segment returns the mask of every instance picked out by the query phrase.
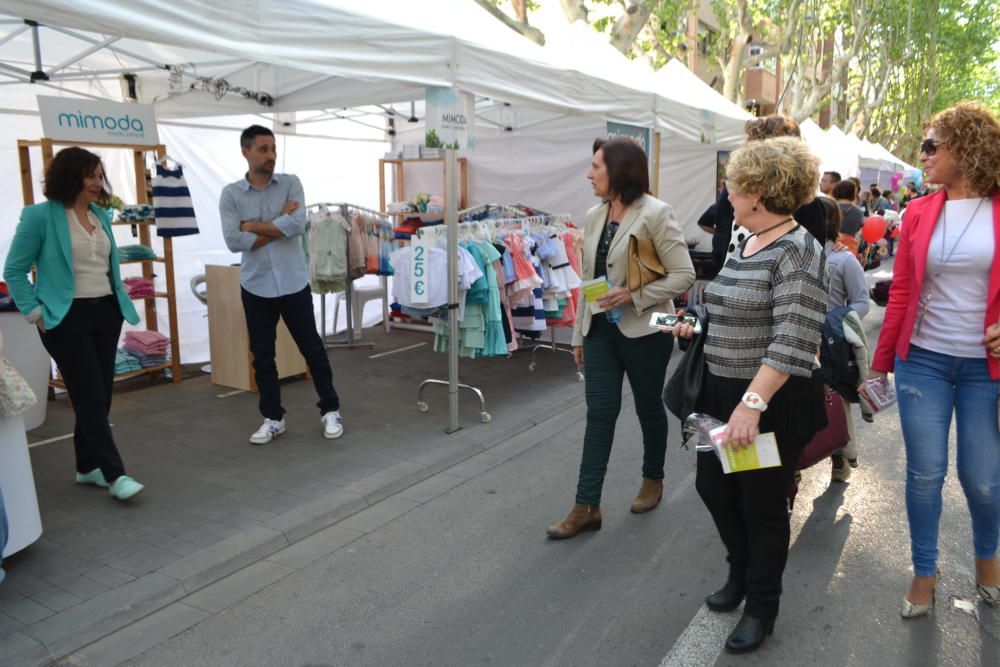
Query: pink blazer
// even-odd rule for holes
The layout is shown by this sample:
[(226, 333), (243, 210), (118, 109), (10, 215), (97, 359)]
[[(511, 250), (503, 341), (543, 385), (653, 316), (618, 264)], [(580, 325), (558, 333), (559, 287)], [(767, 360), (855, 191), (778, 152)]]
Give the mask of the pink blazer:
[[(893, 372), (895, 357), (907, 359), (912, 333), (918, 313), (931, 237), (947, 198), (946, 192), (942, 190), (934, 194), (911, 201), (906, 210), (895, 263), (889, 301), (871, 366), (876, 371)], [(992, 196), (995, 250), (989, 278), (986, 317), (983, 327), (984, 336), (987, 327), (1000, 321), (1000, 238), (1000, 192)], [(1000, 380), (1000, 361), (988, 355), (987, 359), (991, 379)]]

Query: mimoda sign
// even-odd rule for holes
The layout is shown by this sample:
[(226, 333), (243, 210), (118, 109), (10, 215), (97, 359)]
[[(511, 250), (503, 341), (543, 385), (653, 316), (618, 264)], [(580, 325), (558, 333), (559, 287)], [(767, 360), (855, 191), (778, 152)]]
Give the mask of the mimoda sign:
[(154, 145), (159, 143), (153, 105), (129, 104), (63, 97), (37, 96), (45, 138), (64, 141), (121, 144)]

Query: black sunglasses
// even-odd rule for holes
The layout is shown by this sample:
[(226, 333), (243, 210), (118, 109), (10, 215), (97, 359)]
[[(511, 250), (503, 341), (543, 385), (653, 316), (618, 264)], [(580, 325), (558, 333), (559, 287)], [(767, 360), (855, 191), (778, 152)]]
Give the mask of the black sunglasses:
[(920, 147), (920, 151), (928, 156), (933, 156), (936, 152), (939, 144), (934, 140), (929, 138), (922, 141)]

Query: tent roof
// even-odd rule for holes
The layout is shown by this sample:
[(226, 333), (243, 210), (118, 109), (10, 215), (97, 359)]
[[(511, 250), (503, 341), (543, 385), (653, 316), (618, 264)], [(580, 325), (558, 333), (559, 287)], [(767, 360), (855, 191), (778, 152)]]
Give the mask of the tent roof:
[[(656, 86), (654, 79), (629, 68), (597, 67), (592, 58), (573, 58), (538, 46), (511, 31), (470, 0), (438, 0), (436, 12), (409, 0), (214, 0), (129, 0), (6, 0), (3, 10), (10, 15), (39, 21), (47, 39), (53, 34), (61, 39), (43, 42), (44, 68), (51, 69), (88, 45), (54, 28), (73, 30), (97, 42), (118, 36), (124, 37), (114, 45), (166, 65), (213, 62), (190, 70), (184, 84), (171, 86), (166, 68), (139, 72), (142, 100), (155, 98), (159, 116), (197, 116), (348, 107), (423, 99), (426, 86), (444, 86), (536, 109), (597, 116), (665, 129), (697, 141), (706, 124), (701, 108)], [(234, 95), (217, 96), (207, 90), (188, 90), (193, 76), (227, 80), (230, 85), (267, 93), (275, 102), (270, 108)], [(22, 69), (34, 70), (27, 31), (1, 48), (19, 45)], [(112, 74), (97, 89), (90, 80), (90, 95), (121, 98)], [(69, 69), (81, 75), (97, 69), (87, 57)], [(712, 121), (727, 127), (724, 117), (709, 111)], [(143, 65), (149, 63), (118, 54), (117, 59)], [(0, 57), (9, 64), (5, 49)]]

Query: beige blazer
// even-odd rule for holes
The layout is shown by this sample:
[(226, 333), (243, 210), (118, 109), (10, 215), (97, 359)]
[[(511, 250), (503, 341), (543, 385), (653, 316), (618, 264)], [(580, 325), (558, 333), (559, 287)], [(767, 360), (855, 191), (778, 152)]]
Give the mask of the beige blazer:
[[(627, 285), (627, 264), (628, 238), (633, 235), (653, 241), (660, 259), (667, 271), (667, 276), (644, 286), (641, 297), (638, 291), (631, 292), (633, 304), (622, 308), (622, 316), (617, 325), (625, 337), (636, 338), (658, 332), (648, 325), (651, 312), (674, 312), (672, 299), (686, 291), (695, 281), (695, 273), (681, 229), (669, 205), (649, 195), (644, 195), (628, 206), (609, 250), (607, 265), (608, 279), (613, 285), (623, 287)], [(596, 252), (610, 204), (602, 203), (588, 211), (585, 229), (582, 268), (584, 281), (594, 278), (594, 268)], [(584, 299), (575, 322), (572, 346), (582, 346), (584, 338), (589, 332), (593, 314)]]

